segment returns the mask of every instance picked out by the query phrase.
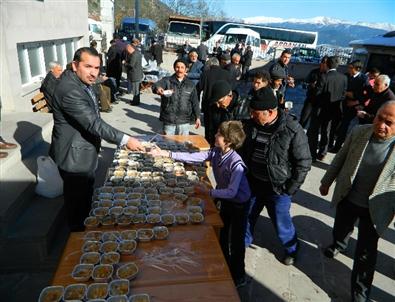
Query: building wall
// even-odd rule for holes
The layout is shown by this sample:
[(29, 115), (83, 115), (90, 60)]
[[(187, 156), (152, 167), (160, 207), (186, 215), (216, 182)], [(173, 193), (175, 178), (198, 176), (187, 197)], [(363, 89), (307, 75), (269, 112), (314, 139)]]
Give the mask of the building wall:
[[(37, 93), (41, 83), (41, 79), (45, 77), (48, 62), (45, 62), (43, 45), (53, 45), (55, 54), (66, 53), (65, 41), (72, 42), (72, 48), (68, 48), (68, 56), (63, 56), (63, 62), (70, 57), (70, 51), (82, 46), (88, 46), (88, 11), (87, 0), (75, 0), (71, 1), (53, 0), (1, 0), (0, 7), (1, 28), (0, 47), (0, 94), (2, 102), (2, 112), (18, 112), (31, 111), (30, 98)], [(40, 70), (34, 77), (26, 77), (21, 71), (31, 70)], [(33, 63), (29, 61), (33, 53), (42, 61)]]
[(100, 2), (101, 8), (101, 19), (103, 31), (106, 33), (105, 38), (103, 40), (102, 51), (106, 53), (110, 45), (110, 43), (109, 43), (112, 39), (114, 31), (114, 1), (112, 0), (101, 0), (101, 4)]

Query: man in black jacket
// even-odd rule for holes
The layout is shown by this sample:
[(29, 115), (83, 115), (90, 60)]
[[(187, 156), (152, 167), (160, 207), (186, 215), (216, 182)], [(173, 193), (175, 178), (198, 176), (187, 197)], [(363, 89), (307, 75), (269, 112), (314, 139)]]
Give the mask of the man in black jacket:
[(64, 182), (64, 197), (69, 227), (71, 231), (84, 231), (84, 219), (88, 216), (93, 192), (94, 174), (98, 164), (98, 156), (102, 139), (118, 145), (124, 145), (133, 150), (144, 150), (138, 140), (128, 136), (104, 122), (100, 117), (97, 99), (92, 87), (98, 77), (100, 66), (100, 58), (96, 50), (85, 47), (77, 50), (73, 57), (72, 70), (65, 70), (54, 93), (53, 111), (54, 123), (50, 151), (50, 155), (57, 165)]
[(51, 62), (50, 61), (49, 66), (50, 69), (42, 83), (40, 90), (43, 93), (49, 109), (51, 113), (52, 111), (53, 96), (57, 83), (58, 85), (58, 80), (61, 75), (63, 71), (62, 66), (57, 62)]
[(342, 117), (340, 125), (337, 132), (336, 142), (333, 148), (330, 149), (329, 152), (336, 153), (339, 151), (345, 140), (351, 122), (356, 116), (357, 110), (362, 108), (366, 99), (366, 91), (369, 85), (368, 78), (365, 74), (361, 72), (363, 65), (360, 60), (354, 60), (348, 64), (348, 79), (346, 95), (342, 108)]
[(277, 62), (272, 65), (269, 70), (269, 73), (272, 74), (273, 72), (277, 72), (281, 73), (285, 75), (280, 91), (282, 95), (285, 95), (285, 93), (287, 85), (293, 88), (295, 86), (294, 83), (294, 78), (289, 75), (288, 69), (288, 65), (290, 61), (292, 54), (291, 50), (289, 49), (285, 49), (281, 54), (281, 55)]
[(163, 49), (156, 39), (153, 39), (152, 41), (153, 43), (150, 48), (150, 52), (153, 59), (154, 60), (156, 61), (158, 68), (163, 62)]
[(115, 34), (114, 39), (110, 41), (110, 46), (107, 53), (107, 59), (106, 74), (108, 77), (112, 77), (116, 79), (117, 90), (120, 88), (120, 84), (122, 73), (122, 60), (124, 60), (126, 45), (120, 38), (119, 35)]
[[(231, 85), (231, 77), (229, 71), (221, 68), (218, 60), (216, 57), (210, 57), (207, 62), (208, 68), (203, 70), (201, 77), (197, 86), (199, 96), (202, 91), (202, 99), (201, 106), (202, 112), (206, 115), (207, 110), (211, 100), (213, 91), (213, 86), (216, 82), (221, 80), (226, 81)], [(205, 127), (205, 137), (208, 138), (208, 127)], [(206, 116), (204, 118), (204, 122), (206, 125)]]
[[(333, 145), (335, 131), (340, 121), (341, 115), (341, 102), (344, 100), (347, 87), (347, 77), (336, 70), (338, 63), (338, 57), (333, 56), (326, 59), (326, 72), (322, 74), (317, 85), (315, 100), (313, 106), (310, 125), (307, 134), (309, 141), (310, 151), (314, 162), (317, 159), (321, 160), (325, 157), (328, 148), (328, 144)], [(321, 136), (319, 144), (319, 149), (317, 154), (318, 138), (319, 131), (321, 132)], [(328, 129), (330, 129), (330, 134), (328, 138)]]
[(187, 67), (187, 63), (182, 59), (177, 59), (173, 65), (175, 72), (172, 76), (163, 78), (153, 85), (153, 92), (161, 96), (160, 121), (163, 121), (163, 132), (167, 135), (189, 135), (190, 123), (194, 123), (197, 130), (200, 126), (200, 109), (195, 84), (186, 77)]
[(231, 85), (226, 81), (221, 80), (214, 83), (211, 96), (207, 110), (205, 114), (205, 133), (208, 135), (204, 136), (211, 146), (214, 146), (215, 142), (215, 135), (218, 129), (222, 122), (232, 120), (233, 118), (233, 111), (236, 105), (237, 95), (232, 89)]
[(252, 64), (253, 52), (250, 45), (248, 45), (245, 52), (242, 56), (242, 61), (241, 59), (242, 65), (242, 75), (244, 75), (248, 72), (251, 65)]
[(306, 136), (303, 129), (295, 117), (278, 108), (277, 100), (270, 88), (266, 87), (257, 91), (250, 104), (252, 118), (244, 124), (246, 139), (240, 153), (248, 168), (248, 177), (252, 192), (256, 199), (249, 216), (249, 225), (246, 236), (246, 245), (251, 244), (253, 240), (252, 236), (256, 222), (265, 205), (285, 252), (283, 263), (291, 266), (295, 261), (298, 249), (298, 241), (297, 236), (290, 213), (291, 201), (292, 196), (302, 184), (311, 166), (311, 158)]

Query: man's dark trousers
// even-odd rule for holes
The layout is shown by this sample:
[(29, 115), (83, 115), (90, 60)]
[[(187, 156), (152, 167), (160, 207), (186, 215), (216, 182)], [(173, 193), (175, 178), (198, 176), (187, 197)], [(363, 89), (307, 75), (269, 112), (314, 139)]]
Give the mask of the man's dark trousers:
[(59, 171), (64, 183), (64, 195), (65, 207), (67, 215), (67, 219), (70, 231), (84, 231), (84, 221), (87, 216), (89, 216), (94, 187), (95, 176), (93, 172), (89, 173), (73, 173), (65, 171), (59, 169)]
[[(310, 124), (309, 128), (307, 132), (310, 150), (313, 160), (315, 160), (317, 156), (317, 148), (319, 144), (319, 149), (318, 153), (324, 156), (327, 152), (328, 144), (333, 146), (335, 132), (339, 124), (341, 116), (340, 105), (340, 101), (336, 101), (338, 102), (328, 103), (321, 107), (313, 107)], [(320, 131), (321, 137), (318, 145), (318, 134)], [(329, 131), (329, 137), (328, 134), (328, 129)]]
[(343, 144), (345, 140), (347, 135), (348, 129), (352, 120), (356, 117), (356, 111), (355, 107), (350, 107), (344, 106), (343, 113), (343, 114), (339, 128), (338, 127), (336, 142), (334, 148), (338, 151), (341, 147)]
[(244, 264), (245, 252), (244, 238), (246, 232), (248, 215), (250, 206), (250, 202), (240, 203), (231, 202), (226, 200), (221, 200), (220, 216), (223, 221), (224, 225), (220, 232), (220, 245), (231, 272), (232, 276), (235, 281), (245, 276), (245, 262)]
[(351, 283), (352, 301), (359, 302), (369, 301), (369, 296), (373, 279), (377, 256), (377, 245), (379, 237), (373, 225), (368, 208), (364, 208), (356, 205), (345, 199), (337, 205), (334, 227), (333, 230), (333, 239), (335, 244), (339, 250), (343, 251), (347, 248), (349, 239), (354, 228), (355, 223), (359, 218), (358, 231), (358, 239), (354, 257), (354, 261), (351, 278)]

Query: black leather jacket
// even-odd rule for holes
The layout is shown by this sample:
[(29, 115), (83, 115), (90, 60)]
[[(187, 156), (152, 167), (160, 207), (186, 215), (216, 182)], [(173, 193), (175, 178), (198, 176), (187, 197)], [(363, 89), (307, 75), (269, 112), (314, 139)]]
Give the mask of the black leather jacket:
[(101, 119), (94, 101), (87, 91), (87, 85), (82, 82), (73, 71), (66, 70), (62, 75), (60, 81), (55, 90), (53, 101), (53, 114), (54, 122), (50, 152), (50, 155), (60, 169), (68, 172), (77, 173), (82, 173), (93, 172), (96, 168), (101, 139), (105, 139), (107, 142), (118, 144), (122, 141), (123, 133), (109, 125)]
[(173, 94), (169, 97), (161, 96), (160, 120), (165, 123), (170, 124), (183, 124), (195, 122), (197, 118), (200, 118), (200, 112), (199, 103), (196, 90), (195, 85), (192, 81), (186, 78), (182, 82), (178, 81), (175, 75), (168, 77), (166, 77), (154, 84), (153, 90), (155, 94), (159, 86), (165, 90), (173, 90)]
[[(269, 175), (273, 189), (277, 194), (285, 194), (293, 195), (303, 183), (307, 174), (311, 167), (311, 156), (307, 139), (303, 129), (298, 122), (295, 116), (287, 114), (278, 108), (279, 116), (278, 127), (270, 138), (268, 160), (268, 169)], [(244, 123), (244, 130), (246, 134), (246, 138), (244, 144), (239, 152), (250, 171), (257, 167), (251, 166), (251, 159), (255, 146), (258, 125), (251, 119)]]

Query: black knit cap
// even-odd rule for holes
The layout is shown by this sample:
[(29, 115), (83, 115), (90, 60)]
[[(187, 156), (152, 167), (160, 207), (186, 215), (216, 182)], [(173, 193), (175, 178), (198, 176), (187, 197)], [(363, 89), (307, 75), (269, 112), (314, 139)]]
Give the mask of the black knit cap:
[(212, 88), (212, 92), (210, 100), (210, 103), (214, 103), (221, 99), (222, 98), (227, 95), (232, 91), (232, 87), (231, 86), (228, 82), (223, 80), (220, 80), (215, 82)]
[(250, 108), (254, 110), (258, 110), (261, 111), (266, 110), (273, 109), (278, 107), (278, 103), (277, 99), (274, 94), (272, 89), (268, 87), (264, 87), (264, 88), (259, 89), (253, 96), (250, 103)]

